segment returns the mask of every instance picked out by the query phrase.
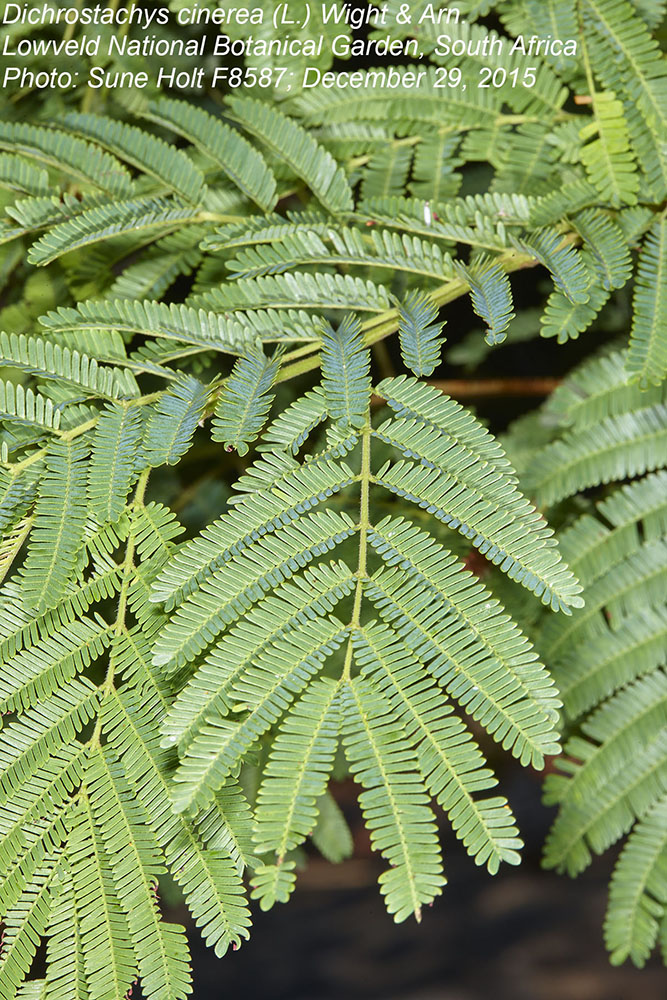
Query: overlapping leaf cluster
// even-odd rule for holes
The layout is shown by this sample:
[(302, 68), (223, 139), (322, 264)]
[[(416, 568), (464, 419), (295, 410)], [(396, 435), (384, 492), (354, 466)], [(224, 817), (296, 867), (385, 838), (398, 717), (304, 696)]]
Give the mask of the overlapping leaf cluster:
[[(191, 990), (185, 930), (165, 920), (158, 893), (180, 891), (206, 941), (221, 954), (248, 934), (247, 887), (263, 907), (289, 898), (308, 836), (330, 858), (349, 851), (349, 833), (328, 788), (330, 779), (352, 774), (373, 845), (388, 865), (379, 882), (389, 910), (400, 920), (432, 901), (445, 884), (437, 830), (439, 806), (472, 857), (491, 871), (518, 860), (520, 834), (470, 722), (527, 765), (558, 751), (559, 722), (573, 728), (568, 753), (547, 792), (562, 808), (547, 847), (548, 862), (575, 872), (635, 825), (614, 874), (606, 932), (613, 959), (643, 961), (665, 925), (664, 580), (666, 435), (664, 62), (652, 36), (662, 5), (621, 0), (507, 0), (496, 7), (504, 31), (577, 37), (579, 56), (545, 58), (531, 87), (511, 84), (520, 56), (490, 55), (498, 87), (440, 88), (435, 27), (419, 26), (428, 68), (423, 88), (224, 94), (219, 105), (158, 94), (29, 95), (5, 105), (0, 126), (0, 423), (0, 713), (0, 904), (5, 928), (0, 958), (0, 996), (120, 1000), (138, 979), (145, 997), (179, 1000)], [(479, 343), (486, 352), (510, 341), (521, 316), (511, 289), (525, 270), (547, 298), (534, 332), (563, 342), (610, 327), (614, 311), (628, 310), (629, 341), (588, 363), (553, 395), (542, 416), (510, 436), (518, 477), (498, 442), (471, 413), (426, 383), (442, 362), (447, 303), (465, 294), (484, 327)], [(369, 347), (396, 333), (395, 361), (413, 374), (372, 379)], [(453, 41), (488, 37), (487, 4), (464, 4), (468, 22), (447, 26)], [(25, 983), (42, 940), (46, 941), (46, 978)], [(562, 529), (563, 562), (544, 510)], [(171, 499), (194, 536), (183, 543)], [(285, 384), (321, 368), (321, 378)], [(237, 492), (227, 499), (218, 472)]]

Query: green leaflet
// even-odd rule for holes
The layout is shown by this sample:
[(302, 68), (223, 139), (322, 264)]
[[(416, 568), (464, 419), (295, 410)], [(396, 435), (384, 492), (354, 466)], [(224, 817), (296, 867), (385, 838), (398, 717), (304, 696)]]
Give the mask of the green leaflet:
[(486, 342), (492, 346), (505, 340), (505, 332), (514, 316), (510, 284), (506, 274), (499, 266), (488, 259), (481, 258), (475, 261), (473, 265), (467, 268), (461, 267), (461, 275), (470, 287), (472, 304), (476, 314), (482, 318), (487, 325)]
[(583, 127), (579, 135), (585, 140), (598, 136), (582, 147), (581, 156), (592, 184), (616, 207), (626, 204), (636, 205), (639, 185), (634, 155), (630, 145), (630, 138), (622, 104), (613, 91), (597, 93), (594, 98), (595, 121)]
[[(635, 475), (661, 467), (665, 460), (667, 437), (667, 409), (663, 403), (631, 413), (609, 417), (597, 427), (578, 432), (574, 430), (552, 445), (536, 460), (530, 475), (530, 487), (542, 503), (551, 504), (579, 490), (595, 485)], [(646, 442), (640, 451), (633, 446), (638, 438)]]
[(416, 765), (401, 731), (392, 717), (389, 707), (364, 680), (353, 680), (343, 692), (343, 708), (345, 723), (345, 750), (353, 774), (365, 790), (359, 798), (371, 835), (371, 843), (392, 866), (380, 876), (379, 882), (388, 910), (398, 922), (413, 914), (420, 920), (422, 904), (431, 902), (441, 891), (443, 877), (433, 815), (425, 791), (411, 765)]
[(220, 441), (230, 450), (237, 450), (242, 456), (248, 452), (248, 444), (256, 439), (266, 420), (274, 396), (269, 391), (278, 373), (280, 358), (267, 359), (259, 346), (249, 346), (237, 362), (220, 395), (212, 424), (214, 440)]
[(352, 194), (343, 172), (326, 150), (322, 147), (300, 126), (272, 107), (249, 98), (234, 97), (229, 99), (229, 104), (236, 119), (246, 129), (288, 164), (295, 173), (304, 180), (325, 208), (334, 213), (346, 212), (352, 208)]
[(284, 638), (280, 638), (240, 675), (233, 696), (237, 710), (245, 715), (239, 723), (213, 716), (188, 747), (175, 778), (174, 806), (180, 812), (197, 805), (205, 806), (230, 775), (247, 751), (279, 717), (293, 699), (323, 667), (325, 660), (340, 646), (345, 634), (342, 624), (333, 617), (322, 621), (314, 620), (299, 624)]
[(644, 964), (654, 945), (664, 918), (665, 878), (665, 814), (667, 801), (663, 796), (637, 825), (623, 850), (611, 881), (609, 903), (605, 921), (605, 940), (613, 964), (620, 964), (629, 956), (638, 967)]
[[(667, 108), (665, 104), (664, 67), (657, 45), (626, 0), (586, 0), (583, 6), (583, 15), (589, 31), (589, 45), (595, 71), (607, 88), (624, 95), (626, 112), (633, 142), (641, 157), (647, 150), (646, 143), (647, 133), (661, 134), (667, 120)], [(660, 177), (660, 184), (664, 193), (664, 156), (662, 166), (652, 164), (650, 155), (643, 168), (656, 180)], [(611, 61), (601, 58), (603, 52), (608, 52), (611, 47), (615, 57)], [(662, 196), (658, 187), (658, 197)]]
[(79, 217), (55, 226), (31, 247), (29, 258), (31, 263), (44, 266), (64, 254), (128, 233), (145, 232), (150, 234), (154, 230), (177, 229), (183, 222), (196, 221), (196, 216), (191, 209), (186, 209), (162, 199), (148, 198), (141, 200), (122, 201), (92, 208), (81, 213)]
[(190, 103), (166, 99), (150, 103), (147, 109), (143, 109), (144, 116), (179, 133), (199, 148), (220, 167), (233, 182), (266, 212), (274, 206), (276, 181), (259, 152), (225, 124), (203, 110), (195, 107)]
[(251, 883), (253, 888), (251, 898), (259, 900), (260, 906), (263, 910), (268, 910), (277, 902), (286, 902), (294, 888), (296, 877), (294, 870), (295, 865), (294, 861), (288, 861), (279, 866), (260, 866), (254, 874)]
[(92, 331), (103, 330), (114, 330), (167, 339), (234, 354), (240, 353), (251, 337), (246, 324), (242, 324), (215, 313), (180, 305), (170, 305), (148, 300), (137, 302), (125, 300), (114, 300), (107, 302), (84, 302), (77, 309), (61, 308), (40, 318), (46, 328), (55, 332), (72, 331), (88, 334)]
[(316, 805), (318, 799), (325, 791), (334, 760), (340, 726), (338, 685), (327, 677), (313, 683), (296, 705), (283, 724), (275, 741), (272, 756), (258, 793), (255, 835), (258, 853), (275, 852), (279, 863), (283, 862), (286, 852), (294, 848), (313, 831), (318, 812)]
[(0, 186), (7, 189), (16, 191), (20, 193), (34, 196), (46, 194), (49, 188), (48, 175), (45, 170), (16, 155), (8, 154), (0, 154)]
[(25, 391), (22, 385), (16, 385), (12, 382), (0, 382), (0, 413), (4, 419), (11, 418), (23, 422), (40, 425), (46, 428), (57, 430), (60, 424), (60, 412), (54, 408), (52, 400), (34, 392), (30, 387)]
[(0, 126), (0, 148), (4, 148), (13, 153), (19, 153), (44, 165), (63, 172), (68, 176), (92, 185), (117, 196), (128, 194), (132, 187), (129, 173), (115, 157), (100, 151), (93, 145), (62, 132), (20, 123), (2, 122)]
[(197, 204), (205, 193), (202, 174), (182, 151), (139, 129), (98, 115), (70, 113), (65, 118), (65, 125), (80, 135), (95, 141), (139, 169), (154, 177), (168, 188), (188, 201)]
[(136, 396), (139, 390), (132, 375), (119, 368), (109, 368), (99, 365), (96, 359), (46, 339), (12, 335), (8, 335), (3, 332), (0, 336), (0, 352), (4, 363), (33, 375), (59, 379), (61, 383), (89, 390), (90, 395), (108, 397), (112, 399)]
[(197, 673), (179, 693), (162, 726), (164, 745), (169, 746), (177, 742), (186, 747), (211, 713), (228, 709), (234, 682), (262, 651), (281, 636), (284, 631), (315, 616), (332, 612), (340, 600), (352, 592), (354, 584), (352, 573), (344, 563), (327, 567), (320, 567), (277, 587), (265, 606), (271, 617), (265, 617), (256, 610), (252, 610), (221, 640), (214, 646)]
[(151, 465), (173, 464), (177, 462), (191, 445), (194, 432), (202, 416), (207, 400), (206, 388), (193, 376), (183, 376), (161, 395), (153, 414), (147, 423), (143, 445), (147, 462)]
[(81, 672), (94, 660), (99, 657), (110, 640), (108, 630), (105, 626), (84, 617), (65, 626), (59, 631), (55, 631), (41, 642), (35, 644), (18, 654), (8, 666), (0, 684), (0, 710), (6, 712), (33, 705), (54, 693), (66, 682)]
[(315, 227), (291, 227), (279, 241), (243, 247), (227, 265), (235, 278), (250, 279), (283, 272), (297, 265), (336, 263), (396, 270), (437, 279), (453, 273), (451, 258), (436, 244), (423, 240), (416, 236), (400, 235), (385, 229), (372, 231), (369, 241), (359, 229), (346, 227), (337, 228), (329, 227), (320, 235)]
[(104, 411), (97, 422), (88, 475), (88, 487), (91, 509), (101, 523), (117, 520), (122, 514), (135, 474), (136, 451), (140, 444), (143, 430), (142, 416), (138, 408), (115, 406)]
[[(74, 895), (74, 887), (70, 873), (60, 876), (59, 882), (53, 887), (51, 919), (48, 928), (46, 996), (64, 996), (73, 1000), (83, 1000), (88, 994), (88, 987), (85, 969), (85, 955)], [(99, 996), (99, 988), (96, 981), (92, 991)], [(95, 972), (91, 978), (95, 978)]]
[(32, 880), (5, 919), (5, 932), (3, 952), (0, 962), (0, 997), (4, 1000), (10, 1000), (16, 993), (18, 986), (29, 970), (36, 952), (38, 936), (45, 932), (48, 922), (48, 912), (49, 890), (54, 877), (54, 867), (53, 858), (49, 857), (43, 867), (36, 872)]
[[(10, 97), (0, 129), (1, 244), (0, 368), (0, 842), (0, 1000), (121, 1000), (132, 987), (148, 1000), (179, 1000), (191, 991), (190, 956), (183, 928), (164, 921), (160, 893), (178, 896), (205, 942), (221, 956), (249, 936), (249, 899), (266, 909), (289, 898), (311, 843), (328, 859), (348, 858), (354, 847), (336, 798), (338, 781), (354, 778), (374, 849), (385, 861), (380, 887), (394, 918), (418, 917), (446, 885), (436, 825), (446, 821), (472, 860), (492, 873), (519, 860), (522, 843), (506, 794), (485, 757), (488, 739), (522, 765), (540, 767), (566, 745), (544, 788), (558, 812), (547, 846), (548, 864), (574, 872), (617, 843), (604, 936), (613, 961), (642, 963), (667, 937), (665, 872), (667, 548), (664, 260), (666, 79), (659, 33), (664, 0), (469, 1), (444, 29), (425, 18), (393, 26), (410, 50), (395, 63), (330, 61), (332, 39), (351, 30), (297, 0), (293, 37), (323, 39), (318, 72), (354, 72), (355, 86), (301, 86), (301, 71), (281, 73), (281, 57), (247, 55), (202, 102), (179, 82), (179, 101), (149, 87), (62, 92), (28, 87)], [(558, 388), (499, 441), (493, 432), (515, 408), (527, 411), (555, 377)], [(532, 36), (577, 40), (577, 52), (521, 53)], [(267, 17), (262, 29), (236, 22), (230, 40), (277, 41)], [(487, 51), (441, 54), (441, 32), (458, 46)], [(487, 342), (473, 341), (467, 295)], [(183, 53), (176, 70), (200, 73), (198, 59)], [(441, 359), (443, 322), (453, 348)]]
[(552, 232), (542, 230), (521, 241), (521, 249), (532, 255), (549, 270), (556, 286), (573, 303), (584, 303), (588, 301), (590, 278), (579, 252), (574, 247), (562, 245), (562, 241)]
[(86, 513), (85, 492), (87, 448), (81, 443), (55, 440), (49, 446), (45, 459), (46, 471), (41, 484), (35, 512), (35, 521), (25, 566), (23, 584), (27, 603), (39, 612), (55, 606), (75, 566), (75, 560), (83, 538)]
[(407, 295), (399, 307), (399, 337), (404, 363), (417, 375), (431, 375), (439, 364), (443, 340), (441, 333), (443, 324), (434, 322), (439, 313), (429, 296), (423, 293), (414, 292)]
[(343, 430), (358, 429), (364, 425), (370, 398), (369, 360), (368, 352), (364, 350), (360, 322), (347, 316), (336, 329), (327, 324), (322, 330), (322, 387), (329, 416), (338, 422)]
[(540, 334), (544, 337), (556, 337), (559, 343), (564, 343), (570, 339), (578, 339), (579, 335), (590, 327), (609, 298), (609, 293), (599, 286), (593, 286), (590, 291), (589, 301), (574, 303), (563, 294), (560, 290), (556, 289), (550, 295), (543, 315), (541, 319)]
[(649, 384), (660, 384), (667, 373), (667, 348), (660, 328), (661, 318), (664, 314), (667, 291), (667, 224), (664, 217), (655, 222), (648, 234), (643, 248), (636, 279), (633, 322), (627, 366), (629, 372), (644, 388)]
[(352, 835), (341, 809), (336, 802), (331, 793), (327, 792), (316, 802), (316, 808), (318, 812), (316, 824), (311, 833), (312, 842), (327, 861), (338, 863), (348, 858), (353, 854), (354, 848)]

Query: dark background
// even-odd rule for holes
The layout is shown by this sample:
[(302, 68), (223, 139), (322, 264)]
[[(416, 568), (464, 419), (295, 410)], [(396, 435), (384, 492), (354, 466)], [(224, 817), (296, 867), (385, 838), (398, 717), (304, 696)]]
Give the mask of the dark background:
[[(667, 973), (656, 955), (642, 971), (628, 964), (616, 969), (609, 965), (602, 937), (608, 878), (615, 851), (597, 861), (575, 881), (540, 868), (539, 852), (553, 812), (540, 805), (540, 776), (533, 772), (504, 775), (503, 787), (515, 811), (526, 847), (520, 868), (505, 867), (493, 878), (473, 863), (450, 833), (443, 829), (445, 865), (449, 883), (431, 908), (425, 908), (421, 926), (411, 919), (397, 926), (387, 914), (375, 880), (382, 868), (369, 851), (361, 827), (354, 822), (355, 858), (336, 867), (314, 857), (299, 877), (292, 901), (267, 913), (255, 912), (251, 939), (221, 961), (192, 934), (195, 1000), (241, 997), (260, 1000), (663, 1000), (667, 995)], [(348, 788), (338, 791), (347, 809)]]

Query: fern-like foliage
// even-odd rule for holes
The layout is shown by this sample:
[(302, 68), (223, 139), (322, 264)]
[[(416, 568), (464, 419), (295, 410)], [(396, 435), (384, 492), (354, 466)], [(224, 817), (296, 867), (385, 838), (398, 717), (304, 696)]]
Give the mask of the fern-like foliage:
[[(8, 579), (0, 593), (0, 659), (3, 665), (0, 699), (5, 724), (0, 734), (1, 867), (0, 896), (6, 929), (0, 960), (0, 996), (13, 997), (30, 969), (41, 937), (48, 937), (46, 991), (110, 999), (124, 996), (139, 976), (146, 996), (181, 998), (191, 991), (188, 945), (183, 927), (163, 921), (158, 901), (158, 881), (168, 871), (179, 886), (204, 937), (220, 954), (247, 936), (249, 921), (242, 880), (243, 868), (251, 857), (250, 808), (233, 780), (196, 821), (173, 814), (169, 784), (173, 754), (159, 747), (158, 728), (174, 692), (151, 666), (150, 648), (163, 619), (148, 602), (150, 579), (169, 554), (180, 527), (165, 506), (144, 499), (151, 461), (168, 461), (187, 445), (193, 409), (198, 414), (198, 380), (191, 379), (162, 394), (151, 415), (131, 399), (102, 401), (105, 408), (83, 407), (74, 434), (49, 421), (46, 444), (29, 444), (27, 454), (8, 466), (6, 493), (8, 530), (2, 549), (2, 575)], [(81, 384), (93, 399), (98, 385), (113, 385), (100, 369), (82, 369), (80, 357), (46, 350), (41, 342), (7, 341), (17, 364), (37, 373), (48, 392), (60, 385), (75, 402)], [(39, 486), (32, 514), (24, 515), (33, 488), (37, 469)]]
[[(494, 783), (471, 735), (445, 702), (448, 694), (520, 760), (537, 764), (557, 748), (554, 726), (558, 703), (550, 681), (522, 633), (507, 619), (497, 601), (431, 535), (402, 517), (373, 515), (378, 489), (407, 499), (466, 536), (493, 562), (552, 607), (567, 611), (580, 603), (578, 584), (561, 562), (545, 523), (516, 490), (509, 466), (497, 444), (463, 408), (411, 379), (386, 379), (375, 388), (395, 415), (371, 423), (367, 352), (360, 345), (358, 324), (345, 319), (338, 329), (324, 330), (321, 392), (290, 407), (266, 433), (266, 442), (281, 442), (284, 450), (266, 450), (240, 481), (234, 510), (186, 545), (157, 577), (152, 596), (172, 611), (155, 647), (154, 662), (170, 673), (193, 661), (198, 667), (174, 702), (163, 727), (165, 746), (179, 745), (182, 756), (175, 778), (175, 808), (187, 815), (207, 808), (252, 747), (277, 725), (277, 733), (258, 795), (255, 835), (260, 853), (275, 853), (275, 880), (287, 854), (312, 831), (340, 738), (361, 786), (373, 842), (392, 867), (380, 880), (389, 910), (399, 919), (419, 911), (444, 885), (428, 791), (448, 810), (470, 853), (494, 872), (502, 860), (517, 861), (518, 836), (504, 799), (475, 800), (474, 789)], [(296, 426), (306, 434), (328, 414), (332, 422), (329, 446), (299, 461), (293, 458)], [(254, 880), (255, 896), (268, 903), (289, 894), (294, 880), (276, 882), (264, 867)], [(341, 557), (356, 538), (356, 567), (329, 555), (342, 546)], [(372, 451), (390, 444), (396, 459), (376, 466)]]
[[(667, 854), (659, 819), (663, 816), (667, 776), (666, 720), (667, 608), (665, 601), (667, 574), (667, 450), (664, 437), (667, 425), (663, 386), (646, 391), (627, 381), (624, 354), (615, 354), (587, 363), (556, 392), (545, 408), (551, 422), (561, 424), (554, 441), (535, 457), (523, 480), (543, 502), (552, 503), (605, 483), (623, 482), (577, 517), (560, 536), (564, 555), (584, 586), (586, 608), (575, 612), (566, 625), (543, 621), (535, 637), (538, 650), (552, 671), (560, 691), (570, 734), (556, 772), (545, 780), (545, 800), (560, 807), (546, 844), (545, 865), (576, 875), (589, 864), (593, 853), (601, 853), (629, 833), (611, 881), (604, 937), (615, 963), (629, 958), (642, 966), (667, 925), (664, 903)], [(547, 478), (543, 475), (547, 464), (554, 470)]]
[[(308, 837), (325, 857), (341, 861), (353, 846), (331, 782), (352, 775), (373, 847), (387, 863), (380, 888), (395, 919), (418, 916), (445, 886), (435, 808), (442, 809), (471, 857), (492, 872), (519, 859), (521, 840), (508, 803), (485, 757), (487, 736), (527, 766), (559, 752), (558, 728), (567, 727), (566, 755), (548, 781), (548, 798), (562, 807), (547, 846), (548, 863), (574, 872), (629, 832), (612, 881), (605, 935), (614, 960), (643, 961), (665, 929), (665, 457), (667, 450), (665, 299), (665, 70), (655, 33), (665, 8), (661, 2), (488, 0), (463, 4), (463, 18), (446, 26), (459, 55), (441, 56), (438, 26), (416, 17), (391, 29), (422, 58), (354, 69), (355, 86), (304, 87), (269, 58), (270, 81), (252, 54), (241, 60), (258, 84), (210, 91), (205, 103), (147, 88), (25, 88), (3, 104), (0, 125), (0, 885), (0, 996), (122, 1000), (137, 979), (145, 1000), (181, 1000), (191, 989), (186, 931), (163, 917), (158, 894), (180, 892), (205, 940), (221, 955), (249, 934), (248, 896), (264, 909), (290, 898)], [(451, 376), (443, 364), (443, 324), (460, 358), (490, 359), (539, 335), (601, 348), (507, 437), (512, 462), (485, 424), (427, 380)], [(315, 63), (343, 84), (330, 42), (351, 32), (296, 0), (294, 37), (325, 40)], [(532, 74), (514, 41), (527, 32), (577, 40), (576, 52), (539, 54)], [(465, 296), (483, 332), (461, 331), (446, 307)], [(210, 63), (183, 54), (178, 68), (207, 69)], [(29, 979), (37, 955), (45, 955), (44, 979)], [(239, 22), (229, 29), (239, 42), (256, 30)], [(258, 41), (276, 34), (268, 18)]]
[(236, 364), (219, 398), (212, 426), (214, 439), (223, 442), (229, 450), (236, 450), (242, 455), (247, 453), (249, 444), (256, 439), (266, 420), (274, 395), (269, 391), (274, 383), (279, 367), (279, 356), (270, 360), (265, 357), (260, 345), (255, 345), (246, 351)]
[(442, 343), (441, 332), (443, 324), (434, 322), (437, 316), (437, 310), (429, 296), (418, 292), (413, 292), (408, 294), (399, 308), (399, 325), (398, 329), (402, 356), (407, 367), (417, 376), (427, 376), (432, 374), (440, 362)]

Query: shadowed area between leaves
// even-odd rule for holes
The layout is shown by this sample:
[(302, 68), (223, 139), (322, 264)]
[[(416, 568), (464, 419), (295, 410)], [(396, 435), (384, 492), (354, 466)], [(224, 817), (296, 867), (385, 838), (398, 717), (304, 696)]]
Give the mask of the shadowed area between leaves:
[(442, 895), (424, 914), (420, 926), (411, 919), (397, 926), (387, 915), (375, 881), (382, 867), (373, 856), (357, 857), (336, 867), (314, 857), (300, 876), (289, 907), (277, 906), (267, 913), (256, 911), (251, 939), (236, 953), (229, 953), (220, 964), (195, 935), (191, 935), (195, 976), (194, 1000), (223, 1000), (243, 996), (245, 1000), (640, 1000), (664, 1000), (667, 990), (667, 974), (656, 955), (642, 971), (628, 964), (616, 969), (609, 965), (601, 930), (606, 904), (609, 859), (601, 858), (576, 882), (541, 869), (535, 850), (547, 828), (549, 815), (539, 803), (539, 785), (534, 776), (518, 776), (508, 791), (529, 849), (520, 868), (503, 867), (494, 880), (473, 864), (456, 842), (445, 834), (445, 861), (449, 882)]

